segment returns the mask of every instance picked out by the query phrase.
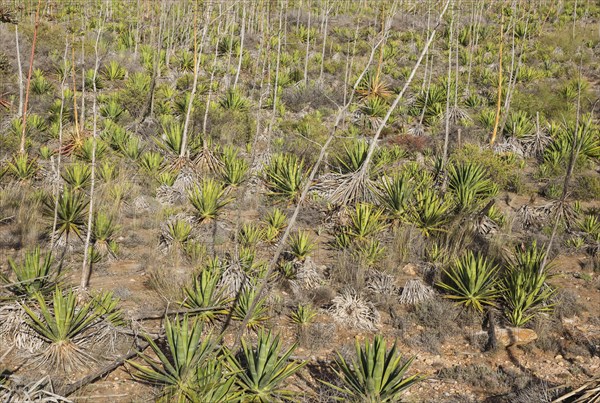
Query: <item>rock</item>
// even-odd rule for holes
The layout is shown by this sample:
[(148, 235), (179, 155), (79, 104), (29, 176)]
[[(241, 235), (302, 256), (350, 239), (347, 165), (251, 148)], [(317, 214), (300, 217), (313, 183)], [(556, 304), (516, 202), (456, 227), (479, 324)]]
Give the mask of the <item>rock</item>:
[(496, 335), (499, 345), (506, 347), (529, 344), (530, 343), (538, 338), (536, 332), (530, 329), (516, 328), (509, 327), (511, 328), (500, 328), (496, 329)]
[(402, 268), (402, 272), (410, 276), (415, 276), (416, 274), (416, 267), (414, 264), (410, 263), (409, 263)]

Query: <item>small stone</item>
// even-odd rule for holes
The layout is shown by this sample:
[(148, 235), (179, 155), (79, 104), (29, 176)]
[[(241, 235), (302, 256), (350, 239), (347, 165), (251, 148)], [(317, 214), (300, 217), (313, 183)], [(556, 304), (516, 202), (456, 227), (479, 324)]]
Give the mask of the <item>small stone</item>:
[(559, 354), (560, 355), (556, 355), (555, 358), (554, 356), (555, 360), (562, 360), (563, 358), (563, 356)]

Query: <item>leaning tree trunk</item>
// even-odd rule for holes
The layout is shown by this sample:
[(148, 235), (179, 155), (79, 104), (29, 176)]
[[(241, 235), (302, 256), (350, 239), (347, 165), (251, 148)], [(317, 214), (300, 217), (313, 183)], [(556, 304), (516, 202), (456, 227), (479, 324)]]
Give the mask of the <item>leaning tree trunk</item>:
[(32, 44), (29, 68), (25, 94), (25, 99), (23, 107), (22, 118), (22, 129), (20, 147), (20, 153), (24, 155), (25, 151), (27, 114), (30, 89), (31, 78), (33, 70), (35, 51), (39, 21), (39, 13), (41, 4), (41, 0), (38, 0), (35, 17), (35, 23)]

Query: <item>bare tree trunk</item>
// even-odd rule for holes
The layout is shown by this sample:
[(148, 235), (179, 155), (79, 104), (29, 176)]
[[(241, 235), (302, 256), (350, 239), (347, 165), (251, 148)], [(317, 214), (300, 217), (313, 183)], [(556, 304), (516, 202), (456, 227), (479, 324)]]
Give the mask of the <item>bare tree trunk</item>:
[(384, 128), (392, 113), (397, 106), (407, 90), (432, 42), (446, 12), (452, 0), (447, 0), (441, 12), (436, 25), (432, 31), (423, 49), (402, 89), (390, 107), (386, 115), (380, 124), (372, 140), (367, 154), (359, 172), (359, 177), (366, 178), (368, 166), (374, 154), (377, 142)]
[(324, 63), (326, 46), (327, 41), (328, 25), (329, 14), (333, 6), (329, 7), (328, 0), (325, 5), (325, 9), (324, 13), (325, 13), (324, 19), (325, 19), (324, 25), (323, 40), (322, 53), (319, 78), (319, 82), (322, 82), (323, 78)]
[(502, 91), (502, 61), (503, 47), (504, 25), (504, 15), (502, 12), (501, 20), (500, 33), (499, 64), (498, 69), (497, 106), (495, 121), (493, 130), (490, 141), (490, 145), (493, 145), (496, 139), (501, 111)]
[(22, 67), (21, 60), (19, 43), (18, 24), (15, 24), (15, 30), (16, 48), (17, 60), (19, 79), (19, 102), (18, 117), (21, 117), (23, 113), (24, 97), (24, 84)]
[(27, 113), (28, 104), (30, 89), (31, 78), (33, 70), (34, 59), (37, 36), (38, 27), (39, 23), (39, 13), (41, 4), (41, 0), (38, 0), (35, 17), (35, 23), (32, 44), (30, 60), (27, 83), (26, 85), (25, 100), (23, 107), (22, 120), (22, 129), (20, 147), (20, 153), (24, 154), (25, 152)]
[[(212, 88), (214, 80), (216, 69), (218, 57), (218, 46), (219, 44), (217, 39), (216, 43), (211, 72), (208, 91), (207, 96), (204, 116), (203, 118), (202, 135), (206, 136), (207, 125), (208, 115), (210, 107), (211, 98), (212, 92)], [(219, 38), (220, 32), (221, 22), (219, 22), (217, 29), (217, 33), (216, 37)], [(206, 144), (206, 140), (204, 143)]]
[(188, 131), (192, 108), (195, 96), (199, 72), (199, 66), (202, 52), (209, 24), (210, 18), (211, 4), (209, 4), (206, 13), (200, 47), (199, 53), (198, 54), (196, 32), (197, 32), (196, 19), (195, 17), (194, 19), (194, 76), (193, 85), (188, 103), (183, 132), (181, 148), (179, 158), (183, 159), (187, 151)]
[(246, 11), (245, 2), (243, 2), (242, 9), (242, 23), (240, 35), (241, 35), (240, 43), (240, 47), (238, 61), (237, 69), (233, 85), (234, 90), (237, 85), (241, 69), (242, 62), (243, 58), (244, 43), (245, 33), (245, 29)]
[[(62, 153), (58, 151), (57, 161), (56, 174), (53, 192), (54, 200), (55, 200), (54, 207), (53, 223), (51, 235), (50, 246), (51, 251), (54, 247), (57, 223), (59, 196), (59, 185), (61, 166), (61, 161)], [(67, 75), (66, 70), (62, 77), (61, 88), (61, 105), (59, 115), (59, 129), (58, 133), (59, 141), (59, 150), (62, 149), (63, 141), (63, 120), (65, 96), (64, 95)], [(66, 66), (68, 54), (68, 36), (65, 36), (65, 50), (63, 58), (63, 65)]]
[[(153, 114), (154, 98), (155, 91), (157, 79), (159, 72), (160, 59), (160, 55), (162, 48), (162, 34), (164, 19), (164, 8), (165, 4), (162, 0), (161, 3), (159, 21), (159, 27), (158, 34), (156, 38), (156, 47), (155, 52), (153, 56), (153, 68), (152, 77), (150, 85), (149, 95), (145, 111), (142, 115), (141, 123), (145, 120), (145, 119)], [(152, 29), (154, 32), (154, 27)]]
[[(273, 97), (272, 101), (273, 105), (271, 118), (268, 127), (267, 133), (267, 137), (270, 138), (271, 131), (276, 117), (278, 97), (279, 83), (279, 76), (281, 53), (282, 33), (283, 15), (283, 11), (284, 7), (282, 6), (280, 10), (279, 17), (278, 40), (277, 48), (276, 65), (275, 77), (273, 91)], [(286, 5), (287, 8), (287, 2)]]
[(85, 63), (85, 29), (83, 29), (83, 33), (81, 39), (81, 57), (80, 61), (81, 65), (81, 102), (80, 113), (81, 111), (80, 117), (81, 127), (85, 132), (85, 80), (86, 76)]
[[(234, 345), (234, 349), (239, 346), (243, 332), (257, 304), (265, 290), (267, 282), (276, 266), (279, 259), (285, 247), (291, 231), (294, 226), (302, 206), (322, 162), (325, 157), (327, 149), (334, 138), (341, 122), (345, 116), (345, 114), (353, 99), (354, 93), (358, 85), (372, 64), (375, 52), (377, 48), (383, 41), (383, 39), (373, 46), (369, 59), (364, 69), (356, 81), (353, 87), (353, 91), (348, 101), (344, 106), (339, 108), (332, 130), (328, 138), (321, 148), (319, 156), (312, 169), (291, 217), (277, 249), (269, 264), (266, 272), (256, 286), (256, 295), (246, 313), (236, 337)], [(227, 329), (224, 326), (222, 333)]]
[(310, 41), (311, 13), (311, 4), (309, 1), (308, 8), (309, 8), (308, 15), (307, 39), (306, 48), (305, 58), (304, 71), (304, 83), (306, 87), (308, 84), (308, 63), (310, 48)]
[(96, 86), (96, 82), (99, 66), (99, 61), (98, 46), (103, 26), (103, 22), (101, 22), (98, 29), (94, 50), (95, 52), (95, 61), (92, 86), (94, 94), (92, 108), (93, 117), (92, 146), (91, 171), (90, 200), (88, 210), (88, 214), (87, 231), (84, 249), (84, 256), (82, 266), (82, 273), (80, 287), (80, 292), (84, 294), (87, 290), (91, 273), (91, 263), (88, 263), (93, 218), (94, 208), (95, 175), (96, 161), (97, 133), (97, 122), (98, 118), (97, 107), (98, 90)]
[(442, 162), (442, 172), (444, 179), (443, 186), (441, 187), (445, 188), (445, 173), (446, 164), (448, 156), (448, 149), (450, 129), (450, 103), (451, 89), (452, 57), (453, 35), (454, 13), (454, 7), (450, 17), (449, 37), (448, 44), (449, 44), (448, 51), (448, 59), (447, 82), (446, 84), (447, 88), (446, 106), (445, 127), (445, 131), (443, 151)]

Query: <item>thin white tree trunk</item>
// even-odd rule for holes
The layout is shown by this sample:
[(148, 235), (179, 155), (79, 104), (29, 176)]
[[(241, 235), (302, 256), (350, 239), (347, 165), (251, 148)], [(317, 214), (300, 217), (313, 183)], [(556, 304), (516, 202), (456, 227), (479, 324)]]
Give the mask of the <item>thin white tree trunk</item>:
[(19, 102), (18, 117), (21, 117), (23, 112), (24, 94), (24, 83), (22, 67), (21, 61), (19, 41), (18, 24), (15, 24), (15, 29), (16, 49), (18, 69), (19, 79)]
[(246, 11), (245, 2), (243, 2), (242, 11), (242, 22), (240, 35), (241, 35), (240, 43), (240, 47), (238, 61), (237, 69), (233, 85), (234, 90), (237, 85), (241, 69), (242, 62), (243, 58), (244, 43), (245, 33), (245, 29)]
[(84, 249), (84, 256), (82, 266), (82, 273), (80, 287), (80, 292), (85, 293), (87, 290), (91, 273), (91, 263), (88, 262), (93, 219), (94, 207), (95, 174), (96, 162), (97, 134), (97, 122), (98, 118), (97, 107), (98, 90), (96, 86), (96, 79), (99, 67), (99, 62), (98, 45), (103, 26), (103, 22), (101, 22), (98, 29), (94, 50), (95, 52), (95, 61), (92, 87), (94, 92), (92, 108), (93, 117), (92, 146), (91, 176), (90, 195), (90, 199), (88, 213), (87, 231)]
[(310, 41), (311, 13), (311, 3), (309, 2), (308, 20), (307, 33), (307, 40), (305, 54), (304, 75), (304, 83), (306, 87), (308, 84), (308, 64), (310, 48)]
[[(64, 103), (65, 99), (64, 95), (66, 78), (67, 78), (67, 71), (64, 72), (61, 84), (61, 105), (59, 115), (59, 129), (58, 134), (59, 140), (57, 161), (57, 165), (55, 173), (53, 194), (55, 202), (54, 207), (53, 223), (51, 235), (50, 247), (51, 251), (54, 248), (56, 232), (59, 198), (61, 162), (62, 153), (59, 151), (62, 149), (63, 141), (63, 125)], [(65, 52), (63, 58), (63, 65), (66, 66), (68, 54), (68, 36), (65, 36)]]

